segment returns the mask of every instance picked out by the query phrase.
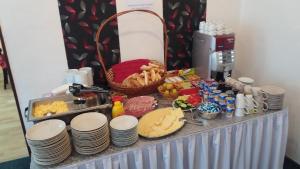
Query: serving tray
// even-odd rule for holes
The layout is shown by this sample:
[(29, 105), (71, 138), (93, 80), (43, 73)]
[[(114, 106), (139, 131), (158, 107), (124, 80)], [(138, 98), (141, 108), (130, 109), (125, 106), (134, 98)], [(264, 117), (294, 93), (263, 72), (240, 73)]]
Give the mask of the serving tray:
[[(108, 109), (111, 109), (112, 105), (111, 103), (111, 99), (108, 97), (105, 98), (105, 103), (101, 104), (99, 100), (99, 95), (97, 95), (97, 100), (94, 105), (84, 104), (82, 104), (78, 105), (73, 103), (73, 99), (74, 100), (78, 98), (71, 95), (64, 95), (62, 96), (49, 97), (43, 98), (33, 99), (29, 101), (29, 103), (28, 110), (25, 110), (25, 117), (26, 115), (28, 121), (37, 122), (42, 121), (48, 119), (52, 119), (56, 118), (57, 119), (61, 119), (68, 123), (68, 122), (64, 120), (65, 117), (70, 116), (74, 117), (75, 116), (81, 113), (93, 111), (104, 111)], [(52, 114), (48, 116), (40, 117), (34, 117), (33, 114), (34, 109), (36, 105), (41, 104), (47, 104), (56, 101), (65, 101), (69, 109), (69, 111), (57, 114)]]

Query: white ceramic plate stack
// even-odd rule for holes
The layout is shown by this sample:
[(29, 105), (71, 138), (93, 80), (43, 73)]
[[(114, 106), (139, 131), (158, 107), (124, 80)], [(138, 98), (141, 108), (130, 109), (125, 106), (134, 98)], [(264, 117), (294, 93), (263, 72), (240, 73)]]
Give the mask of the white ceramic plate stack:
[(86, 113), (79, 115), (72, 119), (71, 124), (71, 128), (73, 144), (76, 151), (80, 154), (88, 155), (93, 154), (99, 153), (103, 151), (109, 146), (110, 142), (108, 123), (107, 117), (104, 115), (100, 113), (94, 112), (89, 112), (91, 113)]
[(136, 117), (128, 115), (124, 115), (115, 118), (110, 121), (110, 125), (111, 137), (113, 144), (120, 147), (128, 146), (134, 144), (138, 139), (138, 133), (137, 128), (138, 124), (138, 120)]
[(282, 109), (283, 105), (285, 90), (279, 87), (271, 85), (265, 85), (267, 86), (262, 86), (261, 89), (266, 93), (268, 97), (267, 101), (269, 109), (272, 110), (277, 110)]
[(59, 163), (66, 159), (70, 155), (72, 150), (68, 133), (67, 131), (65, 122), (61, 120), (54, 119), (52, 120), (47, 120), (36, 124), (31, 128), (27, 131), (26, 136), (27, 142), (31, 150), (33, 159), (37, 164), (44, 165), (50, 165)]

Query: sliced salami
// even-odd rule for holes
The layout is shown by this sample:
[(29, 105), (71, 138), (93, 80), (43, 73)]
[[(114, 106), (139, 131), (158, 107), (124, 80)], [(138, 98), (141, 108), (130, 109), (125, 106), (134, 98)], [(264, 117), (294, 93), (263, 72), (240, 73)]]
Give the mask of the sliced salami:
[(125, 113), (127, 115), (132, 115), (136, 117), (140, 117), (149, 112), (153, 110), (157, 102), (154, 97), (148, 96), (138, 96), (140, 97), (135, 97), (127, 100), (124, 105)]

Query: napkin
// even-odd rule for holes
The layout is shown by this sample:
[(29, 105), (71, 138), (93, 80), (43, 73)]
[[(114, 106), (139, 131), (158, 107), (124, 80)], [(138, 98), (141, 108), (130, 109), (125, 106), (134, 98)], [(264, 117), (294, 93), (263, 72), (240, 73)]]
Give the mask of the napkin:
[(123, 62), (112, 66), (112, 70), (114, 75), (114, 81), (118, 83), (122, 83), (127, 77), (135, 73), (141, 72), (140, 71), (140, 67), (143, 65), (148, 65), (150, 61), (147, 59), (135, 59), (137, 60), (132, 60)]

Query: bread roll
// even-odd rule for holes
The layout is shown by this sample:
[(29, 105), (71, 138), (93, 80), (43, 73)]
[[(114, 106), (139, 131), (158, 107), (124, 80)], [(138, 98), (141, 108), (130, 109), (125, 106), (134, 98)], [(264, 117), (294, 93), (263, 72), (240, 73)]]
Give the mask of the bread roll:
[(149, 63), (149, 66), (156, 68), (159, 68), (159, 65), (153, 64), (154, 63)]
[(150, 70), (151, 76), (151, 80), (154, 82), (156, 79), (156, 74), (154, 70), (152, 69)]
[(144, 81), (140, 76), (140, 74), (137, 78), (137, 80), (141, 86), (145, 86), (145, 82)]
[(149, 81), (148, 79), (148, 75), (146, 71), (144, 70), (143, 72), (145, 81), (144, 79), (145, 82), (145, 85), (148, 85)]

